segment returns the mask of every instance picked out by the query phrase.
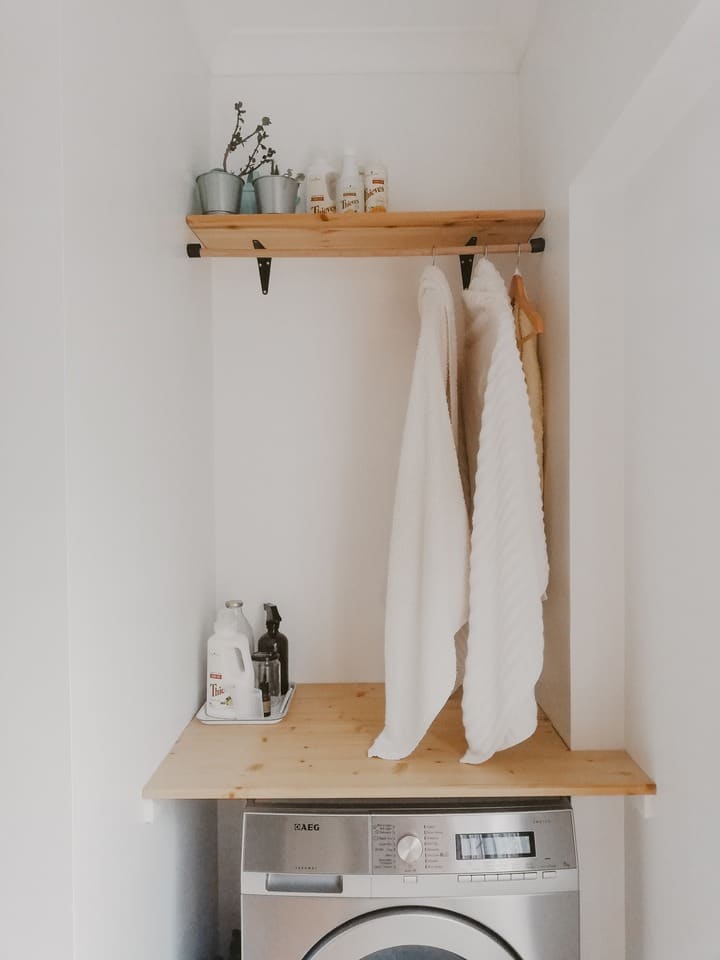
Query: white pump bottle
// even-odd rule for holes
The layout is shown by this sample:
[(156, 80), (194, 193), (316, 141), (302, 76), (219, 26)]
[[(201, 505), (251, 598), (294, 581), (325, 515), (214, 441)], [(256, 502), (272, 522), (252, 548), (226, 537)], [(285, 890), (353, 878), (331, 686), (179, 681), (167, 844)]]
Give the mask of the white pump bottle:
[(365, 208), (364, 195), (364, 183), (363, 178), (359, 171), (355, 151), (346, 147), (344, 154), (343, 165), (337, 189), (337, 209), (339, 213), (363, 212)]

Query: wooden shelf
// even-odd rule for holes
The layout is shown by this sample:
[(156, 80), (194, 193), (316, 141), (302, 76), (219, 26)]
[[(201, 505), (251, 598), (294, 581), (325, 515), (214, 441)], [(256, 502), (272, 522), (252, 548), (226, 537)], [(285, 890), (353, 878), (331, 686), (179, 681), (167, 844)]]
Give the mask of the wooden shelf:
[[(343, 257), (428, 256), (460, 253), (470, 239), (475, 236), (478, 249), (516, 248), (518, 244), (527, 244), (544, 218), (544, 210), (503, 211), (401, 212), (350, 214), (193, 215), (187, 217), (187, 223), (200, 242), (199, 256), (268, 257)], [(260, 255), (254, 241), (261, 243), (263, 251)]]
[(310, 684), (298, 686), (287, 720), (272, 726), (210, 726), (193, 719), (144, 789), (145, 799), (252, 798), (256, 799), (301, 798), (416, 798), (548, 796), (599, 796), (655, 794), (655, 785), (624, 751), (569, 751), (546, 718), (542, 717), (534, 737), (476, 767), (459, 763), (465, 744), (458, 695), (452, 698), (412, 757), (398, 762), (367, 758), (367, 750), (382, 727), (384, 715), (384, 689), (382, 684)]

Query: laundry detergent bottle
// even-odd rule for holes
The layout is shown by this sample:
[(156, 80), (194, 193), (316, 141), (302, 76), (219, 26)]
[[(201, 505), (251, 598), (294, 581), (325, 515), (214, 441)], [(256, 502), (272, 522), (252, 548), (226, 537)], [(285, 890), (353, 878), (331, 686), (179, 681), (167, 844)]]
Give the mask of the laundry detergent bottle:
[(246, 711), (253, 698), (254, 678), (249, 638), (239, 632), (237, 618), (234, 609), (221, 608), (218, 612), (213, 635), (208, 639), (207, 654), (207, 693), (206, 712), (209, 717), (220, 719), (237, 719)]
[(247, 637), (249, 642), (251, 653), (255, 652), (255, 636), (251, 625), (244, 614), (243, 607), (243, 601), (229, 600), (224, 603), (226, 607), (234, 612), (236, 619), (238, 632)]
[(336, 211), (335, 191), (336, 181), (336, 176), (333, 171), (328, 160), (325, 156), (318, 156), (308, 169), (306, 176), (306, 208), (308, 213), (327, 213)]

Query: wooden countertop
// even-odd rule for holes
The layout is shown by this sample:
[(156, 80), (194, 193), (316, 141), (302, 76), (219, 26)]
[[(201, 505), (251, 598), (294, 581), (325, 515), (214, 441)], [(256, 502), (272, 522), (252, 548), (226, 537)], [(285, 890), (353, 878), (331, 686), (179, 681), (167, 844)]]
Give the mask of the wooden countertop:
[(623, 751), (569, 751), (546, 718), (542, 714), (534, 737), (476, 766), (458, 762), (466, 749), (458, 695), (453, 696), (413, 755), (402, 762), (367, 758), (367, 750), (384, 723), (384, 688), (382, 684), (299, 684), (287, 718), (277, 725), (204, 725), (193, 718), (146, 786), (142, 796), (147, 799), (410, 798), (550, 796), (602, 796), (655, 794), (655, 786), (645, 772)]

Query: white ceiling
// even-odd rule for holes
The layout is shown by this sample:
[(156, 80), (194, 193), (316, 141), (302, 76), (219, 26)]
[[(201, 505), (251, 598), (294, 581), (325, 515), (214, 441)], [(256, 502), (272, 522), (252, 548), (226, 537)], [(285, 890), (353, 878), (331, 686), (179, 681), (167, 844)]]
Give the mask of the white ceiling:
[(184, 0), (187, 15), (213, 74), (341, 73), (430, 72), (514, 72), (518, 67), (533, 27), (540, 0), (349, 0), (277, 0), (249, 3), (236, 0)]

